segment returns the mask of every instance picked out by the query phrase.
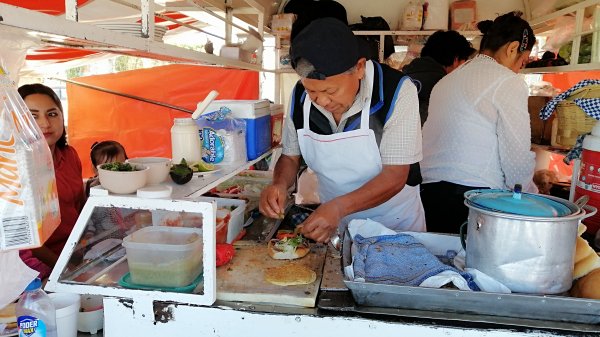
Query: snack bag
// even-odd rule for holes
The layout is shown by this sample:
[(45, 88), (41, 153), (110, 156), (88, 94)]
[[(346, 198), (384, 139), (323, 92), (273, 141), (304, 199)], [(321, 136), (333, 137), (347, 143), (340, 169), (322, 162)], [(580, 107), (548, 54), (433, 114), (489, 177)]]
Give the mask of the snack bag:
[(58, 196), (51, 153), (43, 135), (33, 117), (4, 70), (0, 66), (0, 93), (2, 100), (0, 107), (0, 251), (16, 249), (25, 249), (39, 247), (47, 240), (60, 223), (60, 216)]
[(197, 121), (201, 142), (203, 161), (210, 164), (228, 165), (246, 161), (246, 122), (242, 119), (237, 119), (232, 117), (230, 108), (222, 107), (219, 110), (201, 115)]

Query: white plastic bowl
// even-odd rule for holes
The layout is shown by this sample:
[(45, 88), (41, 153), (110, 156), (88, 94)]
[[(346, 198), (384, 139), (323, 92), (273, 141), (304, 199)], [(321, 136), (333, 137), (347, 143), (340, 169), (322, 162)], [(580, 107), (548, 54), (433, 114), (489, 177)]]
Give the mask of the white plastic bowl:
[(90, 295), (81, 295), (81, 308), (83, 311), (79, 312), (77, 318), (77, 331), (86, 332), (92, 334), (96, 334), (96, 332), (103, 329), (104, 322), (103, 301), (102, 296)]
[(150, 167), (149, 168), (146, 185), (155, 185), (159, 184), (163, 182), (168, 178), (171, 165), (171, 159), (167, 158), (159, 157), (139, 157), (137, 158), (132, 158), (126, 161), (132, 164)]
[(149, 168), (147, 166), (139, 165), (135, 165), (138, 170), (136, 171), (114, 171), (106, 170), (101, 168), (102, 164), (97, 166), (99, 180), (102, 187), (110, 192), (118, 194), (128, 194), (136, 192), (140, 188), (144, 187), (146, 185)]

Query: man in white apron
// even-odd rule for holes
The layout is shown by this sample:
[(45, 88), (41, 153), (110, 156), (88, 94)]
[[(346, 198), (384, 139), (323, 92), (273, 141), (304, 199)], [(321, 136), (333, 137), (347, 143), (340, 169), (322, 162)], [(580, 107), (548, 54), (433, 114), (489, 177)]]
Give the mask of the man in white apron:
[(424, 214), (419, 193), (420, 175), (418, 163), (422, 158), (420, 124), (416, 86), (400, 72), (361, 57), (357, 39), (346, 25), (334, 18), (324, 18), (313, 21), (294, 38), (291, 47), (292, 65), (301, 78), (293, 92), (283, 134), (283, 152), (275, 167), (273, 183), (262, 192), (259, 209), (267, 216), (276, 218), (283, 215), (288, 188), (294, 184), (302, 158), (317, 175), (321, 205), (303, 222), (302, 234), (319, 242), (327, 242), (337, 232), (342, 231), (350, 220), (369, 218), (397, 231), (425, 231)]

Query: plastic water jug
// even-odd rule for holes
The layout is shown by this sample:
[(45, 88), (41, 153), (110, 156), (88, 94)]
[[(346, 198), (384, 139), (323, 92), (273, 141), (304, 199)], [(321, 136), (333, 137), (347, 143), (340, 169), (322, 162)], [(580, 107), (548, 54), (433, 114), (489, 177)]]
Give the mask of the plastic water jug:
[(21, 337), (57, 337), (56, 322), (56, 311), (52, 301), (46, 293), (41, 288), (41, 280), (37, 278), (30, 283), (20, 298), (16, 306), (16, 312), (19, 335)]

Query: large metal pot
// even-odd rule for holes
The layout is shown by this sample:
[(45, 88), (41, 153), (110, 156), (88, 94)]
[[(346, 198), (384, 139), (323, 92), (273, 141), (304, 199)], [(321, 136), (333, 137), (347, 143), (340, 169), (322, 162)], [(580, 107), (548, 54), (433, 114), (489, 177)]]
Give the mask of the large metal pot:
[(596, 213), (596, 208), (584, 206), (590, 213), (571, 202), (550, 196), (543, 196), (568, 207), (570, 214), (556, 217), (540, 217), (512, 214), (483, 207), (473, 202), (472, 198), (479, 190), (465, 192), (465, 204), (469, 209), (466, 249), (466, 267), (478, 269), (507, 286), (513, 292), (541, 294), (555, 294), (567, 291), (571, 288), (578, 225), (581, 220)]

